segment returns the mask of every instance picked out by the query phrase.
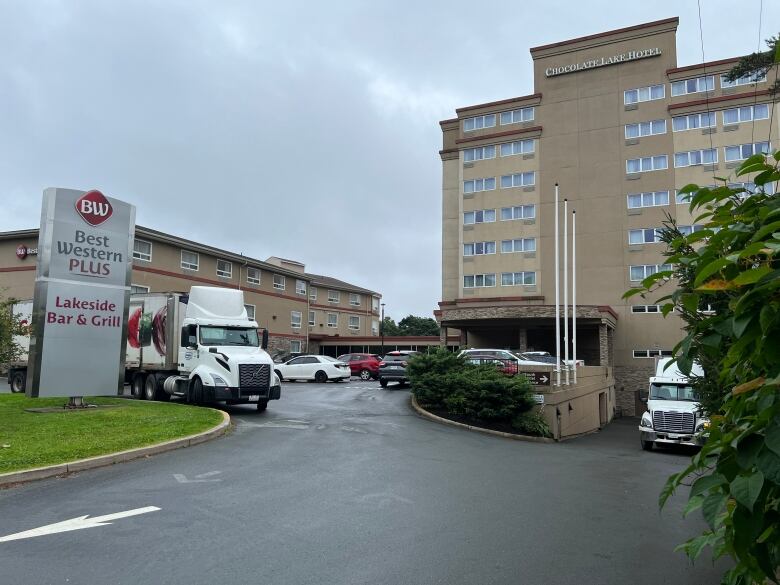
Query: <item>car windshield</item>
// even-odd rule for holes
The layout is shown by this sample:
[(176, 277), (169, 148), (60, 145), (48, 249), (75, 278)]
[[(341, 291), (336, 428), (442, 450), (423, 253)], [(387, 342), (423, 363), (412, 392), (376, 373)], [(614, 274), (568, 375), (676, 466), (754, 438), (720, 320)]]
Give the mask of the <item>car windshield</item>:
[(341, 361), (337, 359), (329, 356), (319, 356), (324, 360), (330, 362), (338, 362)]
[(664, 400), (687, 401), (696, 402), (692, 386), (688, 385), (666, 384), (652, 383), (650, 390), (650, 399), (655, 400)]
[(200, 344), (208, 346), (238, 346), (259, 347), (258, 331), (254, 328), (238, 327), (200, 326)]

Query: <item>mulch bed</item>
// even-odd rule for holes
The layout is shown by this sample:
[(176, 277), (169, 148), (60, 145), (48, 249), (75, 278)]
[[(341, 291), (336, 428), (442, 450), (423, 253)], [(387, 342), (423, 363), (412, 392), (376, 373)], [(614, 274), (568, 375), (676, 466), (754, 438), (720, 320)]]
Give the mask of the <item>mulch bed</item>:
[(488, 421), (476, 419), (460, 415), (449, 414), (446, 410), (425, 407), (427, 411), (440, 417), (456, 422), (482, 428), (523, 436), (531, 436), (520, 432), (516, 428), (512, 427), (510, 423), (502, 421)]

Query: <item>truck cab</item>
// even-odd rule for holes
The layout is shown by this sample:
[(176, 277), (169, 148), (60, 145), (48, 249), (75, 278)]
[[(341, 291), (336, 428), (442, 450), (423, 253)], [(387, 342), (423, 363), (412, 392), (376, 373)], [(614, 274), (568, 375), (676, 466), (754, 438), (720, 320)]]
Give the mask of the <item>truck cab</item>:
[[(677, 367), (671, 358), (664, 358), (657, 361), (655, 375), (649, 378), (648, 394), (641, 400), (647, 404), (647, 411), (643, 413), (639, 426), (641, 447), (645, 450), (652, 450), (654, 445), (665, 444), (700, 446), (703, 442), (706, 430), (709, 426), (709, 421), (700, 410), (700, 406), (696, 399), (689, 379)], [(693, 375), (702, 376), (704, 372), (695, 363), (692, 370)]]

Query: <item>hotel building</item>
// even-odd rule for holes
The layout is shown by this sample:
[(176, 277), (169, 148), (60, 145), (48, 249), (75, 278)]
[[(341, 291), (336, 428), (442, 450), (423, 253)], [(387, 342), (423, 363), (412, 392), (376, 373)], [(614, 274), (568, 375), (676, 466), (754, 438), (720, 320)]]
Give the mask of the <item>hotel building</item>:
[(681, 337), (681, 320), (673, 314), (664, 319), (654, 297), (622, 299), (624, 292), (664, 266), (664, 245), (656, 240), (656, 231), (670, 215), (686, 231), (699, 229), (677, 190), (690, 183), (714, 185), (717, 177), (733, 177), (733, 171), (746, 156), (769, 149), (770, 124), (778, 137), (780, 124), (765, 79), (728, 82), (722, 77), (738, 62), (738, 58), (679, 67), (676, 55), (677, 18), (671, 18), (533, 48), (534, 94), (459, 108), (456, 117), (440, 122), (443, 137), (442, 266), (442, 295), (437, 317), (444, 331), (460, 330), (462, 347), (498, 347), (555, 351), (554, 184), (560, 184), (560, 196), (577, 216), (577, 356), (588, 364), (613, 366), (617, 409), (625, 415), (636, 414), (638, 388), (645, 388), (656, 356), (668, 355)]

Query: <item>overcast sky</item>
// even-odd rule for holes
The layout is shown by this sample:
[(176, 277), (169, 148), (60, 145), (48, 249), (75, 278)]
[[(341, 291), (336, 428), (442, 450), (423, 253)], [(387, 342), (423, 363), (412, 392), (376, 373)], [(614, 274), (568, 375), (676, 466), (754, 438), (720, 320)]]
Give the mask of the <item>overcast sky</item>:
[[(148, 1), (0, 0), (0, 231), (38, 227), (42, 190), (47, 186), (94, 189), (137, 205), (137, 224), (262, 259), (275, 255), (304, 261), (308, 271), (333, 276), (383, 293), (387, 314), (398, 320), (409, 313), (430, 316), (440, 298), (441, 119), (453, 117), (457, 107), (533, 93), (530, 47), (679, 15), (678, 64), (685, 65), (702, 61), (696, 0), (617, 2), (613, 0), (522, 2), (488, 2), (384, 0), (313, 2)], [(701, 0), (706, 61), (749, 53), (758, 47), (760, 0)], [(780, 1), (764, 0), (762, 39), (778, 32)]]

